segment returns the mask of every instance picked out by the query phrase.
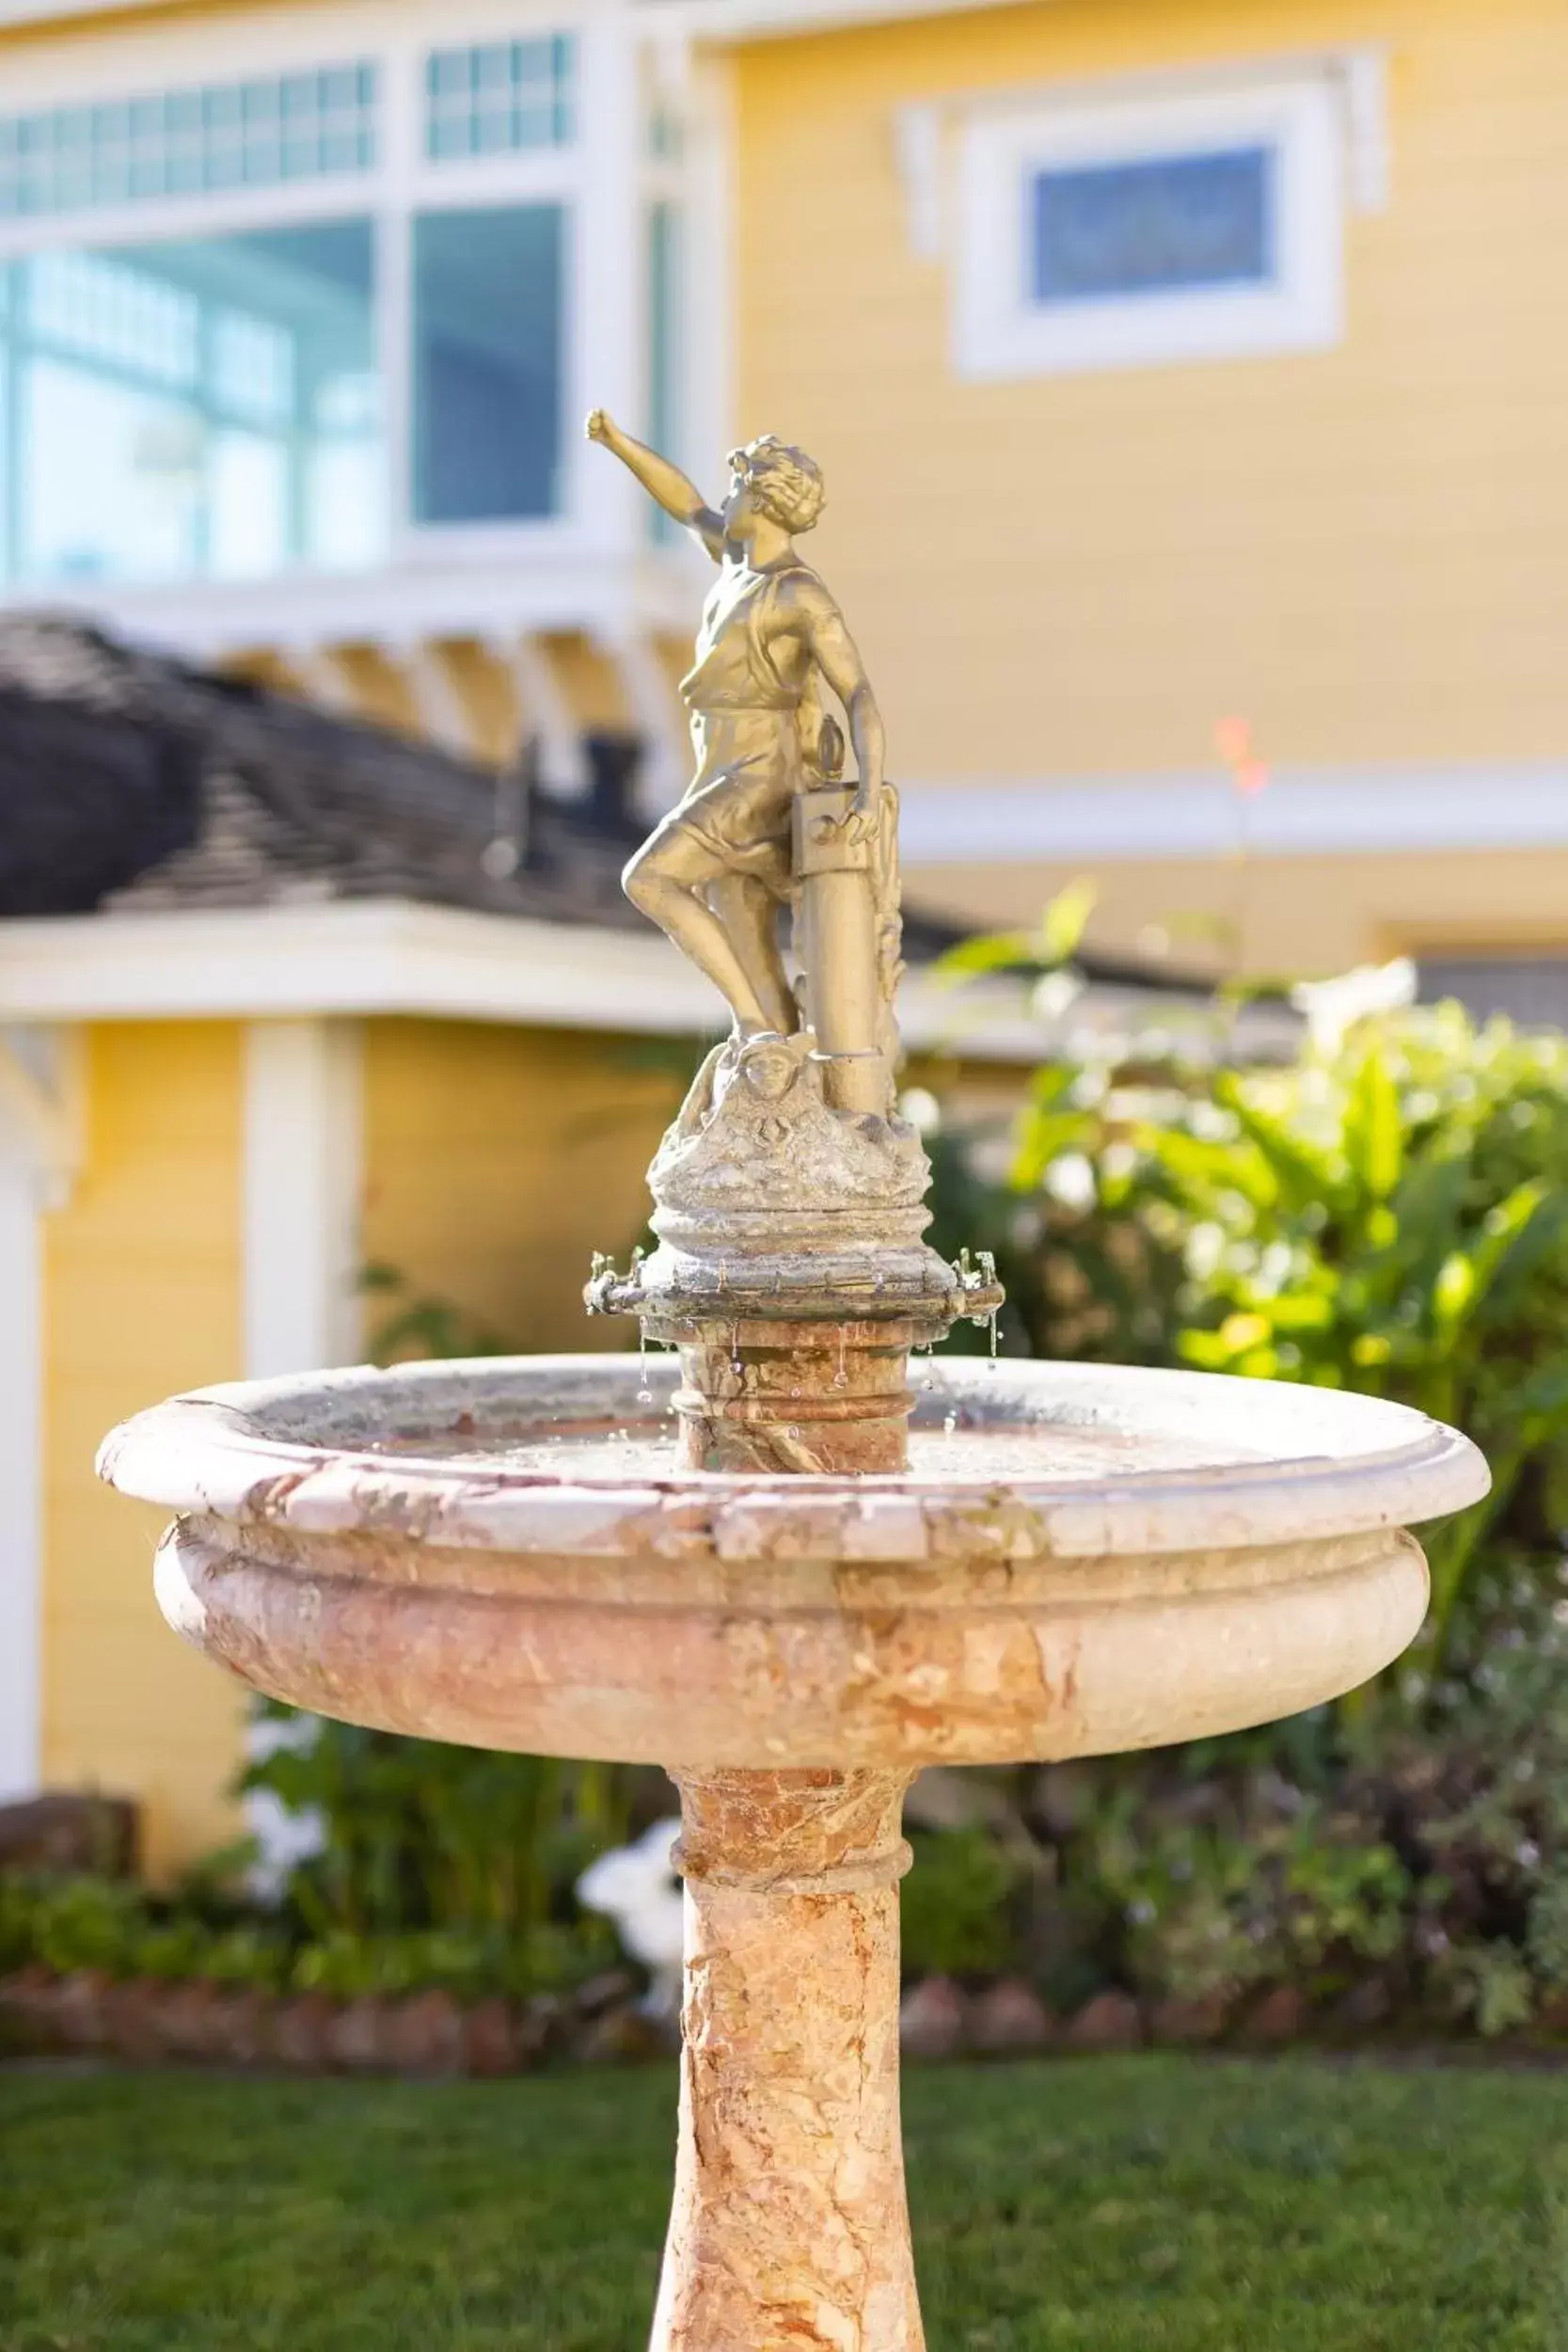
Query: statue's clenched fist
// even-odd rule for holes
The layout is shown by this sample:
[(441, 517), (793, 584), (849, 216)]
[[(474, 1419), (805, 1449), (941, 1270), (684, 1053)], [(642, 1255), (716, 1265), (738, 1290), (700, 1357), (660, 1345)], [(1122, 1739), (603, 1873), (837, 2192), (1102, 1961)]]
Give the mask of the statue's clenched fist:
[(616, 435), (616, 428), (608, 411), (601, 407), (596, 407), (588, 414), (585, 425), (586, 437), (591, 441), (608, 445), (611, 444)]

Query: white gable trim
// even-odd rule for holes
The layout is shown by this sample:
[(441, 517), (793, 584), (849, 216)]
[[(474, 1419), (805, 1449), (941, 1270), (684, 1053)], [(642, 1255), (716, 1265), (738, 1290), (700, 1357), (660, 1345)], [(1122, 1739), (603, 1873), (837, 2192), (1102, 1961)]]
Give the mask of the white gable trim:
[[(657, 933), (527, 921), (389, 900), (212, 912), (187, 911), (0, 922), (0, 1022), (211, 1017), (281, 1021), (413, 1015), (626, 1033), (688, 1036), (719, 1031), (726, 1019), (718, 994)], [(981, 1057), (1033, 1060), (1040, 1033), (1020, 1011), (1016, 990), (968, 992), (962, 1015), (965, 1047)], [(917, 972), (900, 991), (900, 1024), (906, 1041), (915, 1047), (942, 1044), (954, 1035), (954, 995)]]
[(1140, 777), (925, 780), (902, 787), (902, 847), (906, 866), (1164, 859), (1214, 859), (1233, 855), (1243, 845), (1257, 857), (1345, 856), (1568, 848), (1568, 766), (1544, 764), (1274, 771), (1266, 789), (1245, 803), (1214, 770)]

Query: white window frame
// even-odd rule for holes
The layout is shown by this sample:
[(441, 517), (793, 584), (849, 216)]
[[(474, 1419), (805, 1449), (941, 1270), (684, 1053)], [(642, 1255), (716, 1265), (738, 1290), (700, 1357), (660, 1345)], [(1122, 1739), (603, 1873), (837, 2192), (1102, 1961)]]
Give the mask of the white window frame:
[[(360, 7), (292, 8), (168, 35), (153, 48), (131, 30), (36, 52), (7, 83), (7, 111), (84, 104), (235, 76), (236, 41), (242, 38), (246, 76), (369, 61), (378, 70), (375, 162), (366, 169), (257, 188), (145, 199), (127, 205), (0, 220), (0, 262), (67, 247), (105, 250), (302, 223), (368, 217), (375, 224), (374, 314), (388, 463), (388, 544), (380, 564), (342, 574), (298, 568), (257, 581), (102, 582), (94, 589), (96, 606), (283, 590), (293, 581), (352, 584), (388, 571), (416, 576), (447, 567), (623, 557), (641, 552), (641, 515), (632, 485), (586, 444), (578, 426), (589, 405), (603, 405), (630, 421), (644, 415), (646, 333), (641, 263), (645, 191), (684, 192), (685, 173), (667, 160), (644, 161), (644, 89), (631, 16), (616, 0), (468, 0), (439, 14), (373, 27)], [(563, 208), (559, 506), (551, 516), (461, 525), (420, 524), (413, 518), (412, 225), (415, 214), (550, 201)], [(424, 61), (432, 50), (562, 32), (575, 39), (574, 136), (566, 143), (474, 158), (432, 159), (425, 151)], [(37, 583), (0, 584), (0, 603), (37, 600)]]
[[(1342, 107), (1327, 77), (1315, 75), (1205, 91), (1187, 90), (1104, 103), (1036, 103), (1028, 108), (974, 111), (964, 128), (959, 167), (954, 329), (954, 364), (965, 379), (996, 379), (1226, 358), (1331, 347), (1343, 334), (1344, 177)], [(1047, 307), (1029, 299), (1029, 184), (1037, 170), (1138, 163), (1260, 145), (1274, 151), (1277, 272), (1270, 285), (1184, 289)]]

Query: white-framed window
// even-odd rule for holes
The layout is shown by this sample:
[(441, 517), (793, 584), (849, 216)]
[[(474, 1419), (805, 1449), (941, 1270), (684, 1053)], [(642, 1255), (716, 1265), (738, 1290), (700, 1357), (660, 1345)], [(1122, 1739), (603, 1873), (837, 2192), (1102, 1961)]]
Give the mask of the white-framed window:
[(0, 219), (42, 216), (207, 192), (261, 186), (368, 169), (375, 161), (377, 75), (373, 62), (362, 59), (305, 71), (150, 91), (127, 97), (0, 115)]
[(956, 293), (956, 363), (966, 377), (1006, 377), (1327, 347), (1341, 334), (1343, 216), (1341, 119), (1334, 91), (1321, 76), (1249, 87), (974, 112), (963, 132)]
[(637, 75), (605, 76), (599, 24), (509, 16), (505, 0), (461, 0), (430, 24), (402, 23), (356, 53), (323, 24), (316, 56), (281, 23), (256, 26), (255, 61), (243, 82), (210, 69), (233, 48), (195, 34), (171, 40), (161, 83), (71, 53), (0, 112), (0, 596), (249, 581), (562, 550), (607, 540), (608, 468), (587, 468), (574, 419), (602, 392), (602, 355), (617, 338), (638, 357), (612, 377), (616, 410), (635, 425), (677, 405), (677, 218), (685, 199), (679, 158), (649, 154)]

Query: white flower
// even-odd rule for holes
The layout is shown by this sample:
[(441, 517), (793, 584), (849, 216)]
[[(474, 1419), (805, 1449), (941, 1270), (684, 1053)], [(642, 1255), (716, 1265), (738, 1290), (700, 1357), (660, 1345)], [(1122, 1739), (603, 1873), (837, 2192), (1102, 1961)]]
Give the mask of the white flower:
[(602, 1854), (579, 1876), (575, 1892), (581, 1905), (610, 1919), (626, 1952), (648, 1968), (652, 1980), (644, 2006), (654, 2015), (672, 2016), (679, 2007), (685, 1901), (670, 1858), (681, 1828), (677, 1818), (657, 1821), (635, 1844)]
[(1291, 1004), (1306, 1016), (1311, 1047), (1319, 1052), (1333, 1053), (1354, 1024), (1372, 1015), (1400, 1009), (1415, 1002), (1418, 977), (1415, 962), (1406, 956), (1381, 965), (1363, 965), (1323, 981), (1299, 983), (1291, 990)]
[(1044, 1177), (1045, 1189), (1062, 1205), (1075, 1211), (1085, 1211), (1092, 1207), (1096, 1197), (1096, 1182), (1093, 1165), (1085, 1153), (1068, 1152), (1059, 1155), (1050, 1163)]

